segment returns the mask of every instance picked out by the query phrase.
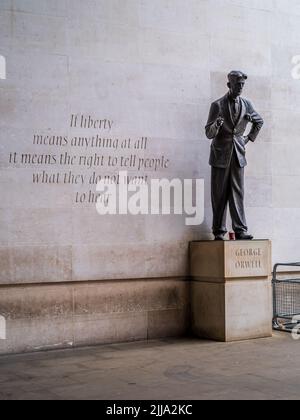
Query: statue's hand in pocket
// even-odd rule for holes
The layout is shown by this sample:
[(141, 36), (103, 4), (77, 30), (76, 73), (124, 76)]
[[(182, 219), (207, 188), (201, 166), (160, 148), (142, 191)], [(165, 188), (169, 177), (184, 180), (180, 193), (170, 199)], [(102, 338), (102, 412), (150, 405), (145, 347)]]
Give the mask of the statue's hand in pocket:
[(243, 138), (244, 140), (244, 144), (247, 145), (247, 144), (250, 140), (248, 136), (244, 136)]

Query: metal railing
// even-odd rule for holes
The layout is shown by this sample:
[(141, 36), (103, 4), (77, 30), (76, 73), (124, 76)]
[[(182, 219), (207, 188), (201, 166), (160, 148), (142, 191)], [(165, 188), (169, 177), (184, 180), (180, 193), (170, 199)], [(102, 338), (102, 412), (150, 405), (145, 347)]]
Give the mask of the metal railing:
[(281, 331), (291, 332), (295, 331), (295, 327), (300, 324), (300, 278), (291, 278), (279, 279), (278, 276), (279, 275), (278, 270), (279, 267), (299, 267), (300, 272), (300, 262), (298, 263), (282, 263), (274, 265), (272, 285), (273, 283), (273, 329)]

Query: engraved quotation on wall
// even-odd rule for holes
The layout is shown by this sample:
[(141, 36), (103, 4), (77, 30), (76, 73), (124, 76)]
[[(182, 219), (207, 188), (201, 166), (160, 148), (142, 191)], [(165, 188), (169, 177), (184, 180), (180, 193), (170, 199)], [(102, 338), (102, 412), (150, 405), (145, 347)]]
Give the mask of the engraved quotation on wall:
[(116, 123), (113, 119), (103, 118), (96, 118), (90, 115), (72, 114), (70, 117), (68, 134), (34, 133), (31, 142), (30, 151), (22, 152), (10, 151), (8, 158), (10, 166), (17, 168), (27, 168), (32, 169), (32, 184), (39, 186), (68, 185), (72, 187), (73, 197), (73, 202), (77, 204), (94, 204), (98, 200), (109, 201), (109, 196), (95, 191), (97, 183), (104, 180), (108, 183), (120, 184), (119, 172), (128, 171), (127, 182), (136, 185), (149, 182), (150, 178), (159, 178), (170, 166), (170, 160), (164, 155), (158, 155), (151, 154), (151, 141), (147, 136), (135, 138), (115, 136), (111, 134)]

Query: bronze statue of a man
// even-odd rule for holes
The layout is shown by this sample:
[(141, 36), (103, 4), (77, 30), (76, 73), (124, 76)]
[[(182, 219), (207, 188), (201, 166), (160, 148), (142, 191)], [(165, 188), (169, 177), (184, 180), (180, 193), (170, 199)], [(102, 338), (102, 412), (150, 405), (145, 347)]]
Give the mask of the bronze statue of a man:
[[(211, 177), (211, 181), (213, 216), (213, 231), (216, 240), (223, 240), (227, 232), (226, 226), (227, 206), (229, 205), (233, 227), (237, 240), (252, 240), (253, 236), (249, 234), (246, 219), (244, 205), (244, 169), (247, 164), (245, 155), (246, 151), (245, 146), (249, 141), (254, 142), (258, 135), (264, 123), (262, 118), (255, 110), (250, 101), (241, 97), (244, 86), (247, 79), (247, 75), (240, 71), (233, 71), (228, 75), (229, 83), (228, 81), (229, 92), (222, 98), (212, 103), (206, 127), (206, 134), (209, 139), (213, 139), (211, 147), (210, 160), (210, 164), (212, 168)], [(244, 136), (248, 123), (252, 123), (252, 128), (248, 136)]]

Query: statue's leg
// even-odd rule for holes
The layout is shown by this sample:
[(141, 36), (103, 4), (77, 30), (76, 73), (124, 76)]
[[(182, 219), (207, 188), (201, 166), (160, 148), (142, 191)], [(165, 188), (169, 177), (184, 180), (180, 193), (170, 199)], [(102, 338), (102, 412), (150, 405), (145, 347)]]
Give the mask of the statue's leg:
[(233, 230), (238, 234), (240, 233), (247, 232), (248, 230), (245, 213), (244, 200), (244, 168), (241, 168), (235, 152), (234, 152), (231, 163), (230, 180), (230, 185), (229, 204)]
[(211, 178), (211, 193), (213, 213), (213, 231), (214, 235), (225, 235), (227, 232), (226, 224), (227, 212), (227, 208), (229, 195), (230, 173), (230, 168), (225, 169), (221, 168), (216, 168), (212, 167)]

